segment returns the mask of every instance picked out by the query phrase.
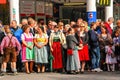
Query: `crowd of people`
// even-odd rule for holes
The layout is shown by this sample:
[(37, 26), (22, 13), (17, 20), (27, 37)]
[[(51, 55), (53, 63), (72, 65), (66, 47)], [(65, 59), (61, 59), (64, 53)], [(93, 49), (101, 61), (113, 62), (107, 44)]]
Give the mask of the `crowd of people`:
[[(58, 72), (60, 72), (70, 74), (76, 74), (81, 73), (83, 74), (85, 70), (91, 71), (92, 72), (111, 71), (120, 70), (120, 20), (118, 20), (116, 24), (117, 26), (113, 29), (112, 30), (111, 25), (114, 21), (115, 20), (111, 17), (110, 17), (107, 22), (105, 22), (98, 20), (96, 22), (92, 22), (90, 26), (89, 27), (87, 22), (80, 18), (75, 22), (76, 21), (71, 21), (70, 24), (65, 24), (61, 21), (60, 20), (57, 24), (55, 21), (49, 20), (47, 26), (43, 21), (39, 22), (38, 22), (31, 18), (25, 19), (22, 20), (20, 25), (17, 25), (17, 21), (13, 20), (10, 24), (11, 25), (3, 25), (1, 20), (0, 23), (0, 42), (1, 72), (2, 75), (5, 75), (8, 70), (11, 70), (15, 75), (18, 72), (24, 71), (28, 74), (35, 72), (39, 73), (41, 72), (43, 73), (47, 71)], [(9, 68), (10, 66), (11, 64), (11, 69)]]

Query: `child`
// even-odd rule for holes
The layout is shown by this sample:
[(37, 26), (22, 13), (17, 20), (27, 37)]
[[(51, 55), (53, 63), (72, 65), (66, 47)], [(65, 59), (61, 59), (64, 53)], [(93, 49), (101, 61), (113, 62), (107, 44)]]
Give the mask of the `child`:
[(110, 45), (105, 46), (106, 58), (106, 62), (108, 71), (115, 71), (115, 63), (117, 63), (116, 58), (114, 54), (114, 52), (115, 50), (113, 45), (112, 44), (108, 44)]
[(119, 52), (120, 48), (120, 43), (119, 39), (120, 39), (119, 31), (116, 31), (115, 34), (115, 38), (114, 36), (113, 41), (115, 48), (115, 55), (117, 59), (117, 63), (118, 61), (117, 65), (118, 63), (118, 68), (120, 71), (120, 50)]
[(16, 38), (17, 37), (15, 37), (12, 35), (8, 25), (5, 25), (4, 27), (6, 35), (3, 39), (1, 43), (1, 54), (3, 55), (3, 59), (2, 63), (3, 61), (2, 66), (2, 72), (1, 76), (2, 76), (6, 73), (7, 63), (8, 62), (10, 61), (11, 63), (11, 67), (13, 74), (15, 74), (16, 76), (17, 71), (16, 66), (17, 56), (21, 48), (20, 44)]

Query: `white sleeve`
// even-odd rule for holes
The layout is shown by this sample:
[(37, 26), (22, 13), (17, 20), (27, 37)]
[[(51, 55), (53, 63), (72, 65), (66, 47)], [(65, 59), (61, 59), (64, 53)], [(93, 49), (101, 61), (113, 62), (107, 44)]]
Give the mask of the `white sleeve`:
[(24, 40), (25, 40), (24, 32), (21, 36), (21, 39)]
[(45, 34), (45, 38), (48, 38), (48, 36), (49, 35)]
[(35, 34), (34, 38), (37, 38), (37, 34)]

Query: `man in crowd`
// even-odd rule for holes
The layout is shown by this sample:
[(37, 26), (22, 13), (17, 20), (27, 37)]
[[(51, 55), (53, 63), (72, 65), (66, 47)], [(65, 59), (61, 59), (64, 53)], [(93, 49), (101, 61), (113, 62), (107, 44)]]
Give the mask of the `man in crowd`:
[[(15, 20), (13, 20), (10, 25), (10, 28), (13, 35), (14, 36), (17, 38), (20, 43), (22, 43), (21, 38), (21, 34), (23, 33), (22, 29), (18, 26), (17, 25), (17, 21)], [(21, 55), (20, 53), (17, 57), (17, 67), (18, 71), (22, 71), (22, 64), (21, 59)]]
[(109, 20), (108, 21), (104, 23), (104, 25), (107, 29), (108, 33), (112, 35), (112, 31), (113, 33), (111, 25), (114, 21), (114, 19), (115, 18), (111, 17), (107, 19)]

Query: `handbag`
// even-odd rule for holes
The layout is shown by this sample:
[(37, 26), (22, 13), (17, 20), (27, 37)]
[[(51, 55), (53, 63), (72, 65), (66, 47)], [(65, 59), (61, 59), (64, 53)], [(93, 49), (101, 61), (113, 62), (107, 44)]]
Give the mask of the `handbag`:
[(73, 50), (71, 49), (67, 49), (67, 54), (69, 55), (73, 55)]

